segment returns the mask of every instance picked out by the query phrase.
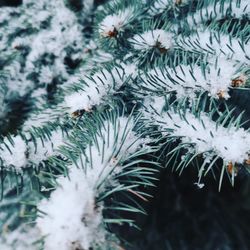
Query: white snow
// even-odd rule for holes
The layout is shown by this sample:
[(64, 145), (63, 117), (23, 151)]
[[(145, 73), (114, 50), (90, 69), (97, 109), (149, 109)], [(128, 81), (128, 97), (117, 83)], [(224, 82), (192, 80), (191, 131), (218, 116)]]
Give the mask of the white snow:
[(56, 154), (60, 146), (64, 145), (64, 137), (62, 131), (58, 130), (54, 130), (51, 134), (49, 139), (45, 139), (41, 140), (40, 138), (37, 138), (35, 146), (33, 142), (29, 142), (29, 160), (31, 163), (38, 164), (42, 161), (47, 159), (47, 158)]
[(46, 212), (46, 215), (37, 219), (37, 225), (43, 235), (48, 235), (45, 239), (45, 249), (59, 249), (64, 250), (77, 249), (89, 249), (95, 242), (100, 243), (104, 243), (105, 237), (105, 232), (101, 225), (102, 221), (101, 208), (95, 208), (95, 191), (84, 174), (82, 169), (78, 169), (73, 167), (70, 172), (70, 179), (61, 177), (58, 181), (60, 186), (53, 192), (49, 200), (44, 200), (38, 205), (39, 210)]
[(152, 15), (156, 15), (161, 13), (171, 8), (175, 8), (183, 5), (188, 3), (189, 0), (179, 0), (181, 1), (175, 0), (156, 0), (152, 5), (149, 12)]
[[(182, 111), (180, 115), (172, 109), (164, 113), (163, 111), (161, 115), (157, 115), (153, 110), (151, 115), (145, 115), (152, 118), (156, 124), (159, 124), (164, 130), (172, 130), (169, 134), (181, 138), (183, 143), (188, 143), (189, 147), (190, 147), (192, 143), (196, 153), (201, 154), (206, 157), (217, 156), (221, 157), (226, 163), (232, 162), (233, 163), (242, 163), (248, 159), (250, 150), (250, 133), (243, 129), (233, 126), (226, 128), (212, 120), (206, 113), (201, 112), (198, 118), (188, 110), (184, 115)], [(164, 98), (157, 98), (155, 101), (156, 105), (156, 109), (159, 113), (161, 109), (159, 106), (164, 104), (164, 100), (160, 101), (158, 100)], [(185, 116), (185, 120), (180, 116)], [(152, 102), (151, 106), (155, 106)], [(203, 153), (209, 153), (209, 155)]]
[(26, 143), (24, 141), (21, 136), (17, 135), (18, 136), (12, 137), (13, 142), (13, 146), (7, 138), (6, 136), (4, 139), (4, 143), (1, 144), (2, 151), (0, 148), (0, 159), (2, 159), (5, 166), (14, 166), (17, 170), (21, 168), (21, 167), (25, 167), (27, 163), (26, 153), (27, 149)]
[(54, 73), (50, 67), (48, 66), (42, 66), (41, 69), (40, 73), (39, 80), (41, 83), (50, 84), (51, 84), (54, 77)]
[(147, 31), (142, 34), (138, 34), (133, 37), (134, 38), (129, 39), (135, 50), (149, 50), (156, 47), (160, 49), (169, 50), (172, 46), (173, 41), (172, 34), (164, 30), (160, 29), (156, 29), (154, 30)]
[(136, 66), (132, 64), (129, 66), (122, 64), (121, 63), (120, 67), (116, 67), (109, 71), (105, 69), (100, 72), (95, 73), (94, 75), (89, 77), (86, 76), (82, 78), (86, 84), (83, 86), (83, 90), (79, 90), (65, 97), (65, 106), (69, 108), (69, 112), (72, 113), (78, 110), (82, 110), (89, 111), (91, 110), (93, 106), (98, 105), (104, 101), (108, 94), (111, 94), (121, 87), (124, 82), (131, 76), (135, 75)]
[[(59, 120), (63, 115), (63, 110), (61, 110), (58, 106), (58, 109), (48, 108), (41, 111), (42, 110), (38, 110), (38, 112), (33, 112), (30, 116), (24, 123), (22, 127), (22, 129), (24, 132), (28, 132), (29, 131), (33, 128), (40, 128), (44, 126), (48, 125), (48, 123), (52, 123)], [(39, 97), (35, 97), (37, 98), (37, 104), (44, 104), (45, 101), (46, 103), (46, 99), (44, 100), (43, 98), (42, 101)], [(40, 93), (38, 94), (42, 94), (42, 90), (41, 92), (39, 91)]]
[(41, 237), (39, 232), (36, 227), (26, 226), (28, 225), (23, 225), (11, 232), (6, 232), (1, 234), (0, 238), (0, 242), (1, 250), (35, 250), (40, 249), (38, 244), (33, 244)]
[[(50, 84), (54, 77), (61, 81), (68, 80), (71, 76), (64, 62), (66, 55), (74, 60), (79, 59), (83, 56), (83, 49), (84, 39), (82, 31), (82, 24), (78, 21), (79, 16), (66, 7), (63, 0), (54, 1), (42, 0), (36, 1), (24, 0), (22, 5), (15, 8), (10, 8), (4, 7), (0, 8), (0, 23), (4, 23), (0, 28), (0, 48), (3, 57), (15, 54), (20, 54), (11, 63), (3, 69), (8, 73), (6, 81), (6, 91), (4, 99), (8, 101), (14, 96), (19, 97), (23, 97), (34, 89), (45, 86), (43, 84)], [(82, 13), (87, 18), (88, 14), (85, 12), (92, 8), (93, 0), (87, 0), (83, 2), (84, 6)], [(19, 33), (20, 26), (23, 30), (22, 34), (13, 36), (13, 34)], [(18, 51), (27, 51), (27, 55), (21, 56), (25, 54)], [(30, 75), (38, 77), (30, 78)], [(6, 114), (3, 109), (2, 115)]]
[[(20, 135), (10, 137), (13, 141), (13, 146), (7, 138), (4, 139), (4, 143), (0, 145), (2, 149), (0, 149), (0, 158), (3, 162), (4, 166), (14, 166), (18, 171), (21, 167), (25, 167), (28, 164), (38, 164), (42, 161), (47, 159), (47, 158), (56, 154), (59, 154), (58, 150), (60, 146), (64, 145), (65, 142), (63, 133), (59, 130), (55, 130), (51, 132), (50, 138), (42, 139), (38, 137), (35, 144), (31, 140), (27, 145)], [(26, 133), (27, 138), (29, 135), (29, 133)]]
[(238, 74), (238, 70), (239, 65), (233, 61), (227, 60), (223, 58), (217, 58), (217, 64), (214, 59), (206, 66), (204, 75), (202, 67), (196, 64), (186, 65), (180, 65), (173, 68), (175, 69), (166, 67), (165, 69), (155, 68), (145, 75), (141, 75), (143, 80), (140, 84), (145, 87), (150, 91), (155, 91), (157, 90), (165, 93), (173, 91), (176, 92), (178, 98), (185, 97), (195, 98), (197, 93), (207, 91), (209, 95), (215, 98), (219, 98), (219, 93), (223, 93), (223, 98), (226, 99), (229, 97), (228, 91), (232, 84), (232, 80), (235, 79)]
[(91, 10), (92, 9), (94, 4), (94, 0), (81, 0), (83, 4), (84, 8), (84, 11), (88, 11), (87, 12)]
[(213, 31), (206, 30), (202, 31), (203, 30), (197, 30), (197, 32), (187, 37), (179, 37), (176, 43), (178, 48), (179, 46), (187, 51), (197, 51), (203, 53), (208, 53), (209, 51), (210, 55), (221, 57), (225, 57), (225, 58), (237, 61), (241, 63), (249, 63), (248, 55), (249, 58), (250, 43), (242, 42), (243, 50), (239, 43), (239, 39), (230, 37), (230, 35), (220, 34)]
[(134, 10), (131, 8), (127, 8), (126, 10), (120, 11), (116, 14), (106, 16), (99, 25), (99, 33), (104, 37), (110, 37), (115, 36), (115, 33), (121, 31), (131, 20), (134, 16)]
[(248, 0), (241, 0), (239, 5), (239, 1), (226, 1), (216, 2), (203, 8), (199, 9), (193, 14), (188, 16), (185, 20), (191, 27), (197, 27), (197, 25), (201, 25), (203, 23), (208, 20), (217, 20), (222, 19), (227, 16), (232, 16), (235, 18), (240, 18), (244, 15), (249, 15), (250, 13), (250, 5)]
[[(58, 180), (59, 186), (52, 194), (49, 200), (44, 200), (39, 204), (38, 209), (42, 211), (46, 212), (46, 216), (37, 218), (37, 225), (43, 235), (48, 235), (45, 239), (45, 249), (56, 249), (69, 250), (76, 246), (80, 249), (88, 249), (96, 245), (100, 246), (104, 249), (106, 230), (103, 224), (102, 211), (102, 204), (96, 204), (96, 198), (107, 184), (111, 185), (112, 177), (119, 169), (119, 163), (121, 160), (137, 150), (138, 146), (143, 144), (144, 140), (139, 140), (132, 130), (134, 126), (133, 120), (124, 117), (120, 117), (112, 126), (109, 121), (104, 122), (103, 128), (97, 132), (96, 142), (86, 148), (85, 152), (78, 161), (78, 165), (83, 167), (79, 169), (74, 166), (70, 167), (69, 179), (62, 177)], [(106, 185), (102, 185), (98, 188), (98, 184), (102, 183), (105, 178)], [(100, 148), (105, 151), (102, 154)]]

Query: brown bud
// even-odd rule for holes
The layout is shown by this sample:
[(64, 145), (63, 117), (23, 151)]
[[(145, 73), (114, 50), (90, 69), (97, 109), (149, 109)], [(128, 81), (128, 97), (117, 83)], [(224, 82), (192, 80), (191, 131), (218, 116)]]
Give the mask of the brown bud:
[(232, 173), (233, 169), (233, 165), (232, 162), (229, 162), (227, 166), (227, 170), (231, 175)]
[(158, 49), (161, 54), (164, 54), (169, 50), (165, 48), (161, 43), (162, 42), (157, 41), (154, 47)]
[(217, 95), (220, 99), (224, 99), (225, 97), (225, 91), (224, 90), (220, 90), (217, 94)]
[(249, 165), (250, 167), (250, 158), (246, 160), (245, 159), (245, 164)]
[(71, 114), (72, 118), (77, 118), (81, 116), (86, 112), (88, 113), (92, 112), (92, 109), (90, 108), (85, 108), (87, 109), (77, 110), (72, 113)]
[(182, 4), (182, 0), (175, 0), (175, 4), (178, 5)]
[(247, 80), (247, 76), (243, 74), (238, 77), (232, 80), (231, 85), (233, 87), (241, 87), (245, 85)]
[(233, 175), (233, 172), (236, 177), (238, 173), (238, 168), (230, 161), (227, 166), (227, 170), (230, 175)]
[(21, 45), (16, 45), (15, 44), (14, 49), (19, 50), (20, 50), (24, 47)]
[(116, 37), (118, 35), (118, 31), (114, 28), (113, 30), (108, 32), (107, 35), (109, 37)]
[(77, 118), (83, 115), (84, 111), (85, 110), (79, 110), (75, 111), (71, 114), (72, 118)]

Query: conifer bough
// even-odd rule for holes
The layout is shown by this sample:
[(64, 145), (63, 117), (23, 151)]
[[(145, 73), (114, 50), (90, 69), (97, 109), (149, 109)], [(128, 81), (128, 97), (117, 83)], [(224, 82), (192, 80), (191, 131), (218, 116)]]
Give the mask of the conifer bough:
[(188, 167), (197, 169), (197, 185), (202, 188), (204, 176), (212, 174), (218, 181), (219, 190), (223, 187), (223, 178), (227, 175), (233, 186), (240, 169), (250, 171), (250, 132), (244, 108), (230, 99), (238, 91), (249, 97), (250, 71), (250, 38), (249, 25), (250, 5), (247, 0), (236, 1), (196, 0), (111, 0), (98, 5), (91, 0), (63, 1), (47, 1), (23, 0), (21, 5), (14, 7), (0, 7), (0, 161), (1, 165), (0, 242), (1, 249), (32, 250), (122, 249), (123, 242), (112, 228), (113, 224), (137, 227), (132, 213), (146, 214), (144, 204), (152, 200), (149, 191), (157, 185), (158, 172), (163, 168), (171, 168), (181, 174)]

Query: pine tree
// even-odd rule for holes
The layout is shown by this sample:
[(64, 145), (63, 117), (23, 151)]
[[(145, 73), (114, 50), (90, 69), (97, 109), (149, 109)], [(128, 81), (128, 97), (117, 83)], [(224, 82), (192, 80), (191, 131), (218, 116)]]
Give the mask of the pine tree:
[[(250, 170), (249, 93), (250, 60), (249, 25), (250, 5), (247, 0), (114, 0), (107, 1), (77, 0), (40, 1), (24, 0), (18, 7), (0, 7), (0, 155), (1, 169), (0, 234), (0, 249), (65, 250), (132, 249), (133, 240), (126, 236), (131, 229), (133, 233), (140, 228), (140, 215), (147, 216), (148, 208), (163, 191), (162, 180), (166, 180), (172, 193), (176, 174), (199, 190), (203, 190), (212, 183), (219, 194), (228, 181), (235, 189)], [(178, 244), (171, 246), (167, 238), (163, 242), (150, 245), (138, 245), (138, 249), (240, 249), (231, 242), (230, 236), (236, 229), (241, 249), (248, 249), (249, 243), (246, 239), (249, 232), (225, 222), (231, 228), (223, 231), (223, 242), (215, 245), (214, 233), (208, 233), (208, 241), (201, 246), (188, 245), (179, 225), (174, 227), (173, 237), (178, 237)], [(210, 209), (214, 209), (210, 197), (206, 197)], [(243, 211), (247, 219), (249, 209)]]

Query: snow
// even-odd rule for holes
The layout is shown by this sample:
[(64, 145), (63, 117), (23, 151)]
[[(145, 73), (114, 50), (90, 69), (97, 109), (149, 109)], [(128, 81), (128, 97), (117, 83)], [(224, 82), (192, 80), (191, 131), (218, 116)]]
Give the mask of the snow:
[(105, 239), (105, 231), (103, 231), (101, 226), (102, 218), (100, 209), (95, 208), (95, 193), (93, 188), (88, 181), (83, 172), (82, 169), (72, 168), (70, 174), (70, 180), (67, 178), (62, 178), (58, 180), (59, 186), (52, 194), (49, 200), (44, 200), (38, 205), (39, 210), (46, 212), (46, 216), (37, 219), (37, 225), (43, 235), (48, 235), (45, 239), (45, 249), (59, 249), (64, 250), (77, 249), (88, 249), (92, 246), (94, 242), (102, 243)]
[(54, 73), (53, 72), (49, 66), (42, 66), (41, 69), (39, 77), (39, 80), (41, 83), (50, 84), (52, 83), (54, 77)]
[[(33, 127), (40, 127), (65, 114), (59, 105), (55, 110), (48, 108), (42, 111), (47, 92), (44, 87), (57, 78), (63, 87), (79, 87), (78, 91), (70, 89), (62, 108), (66, 106), (71, 113), (79, 110), (92, 111), (93, 107), (109, 101), (110, 96), (118, 91), (123, 84), (138, 76), (138, 69), (135, 63), (124, 64), (108, 52), (98, 48), (99, 41), (92, 42), (87, 49), (93, 51), (93, 57), (83, 67), (84, 73), (79, 76), (71, 75), (64, 62), (65, 57), (69, 55), (72, 60), (82, 59), (83, 53), (89, 53), (82, 48), (85, 43), (82, 31), (84, 21), (64, 6), (63, 0), (57, 1), (44, 1), (24, 0), (23, 7), (0, 9), (0, 23), (9, 23), (0, 26), (0, 49), (4, 55), (15, 53), (22, 47), (27, 47), (27, 57), (12, 62), (4, 69), (10, 73), (7, 79), (7, 92), (1, 92), (1, 119), (5, 121), (6, 108), (4, 98), (12, 98), (14, 92), (19, 97), (24, 97), (28, 92), (40, 112), (32, 114), (22, 127), (22, 131), (27, 132)], [(120, 174), (128, 157), (142, 149), (147, 148), (147, 140), (139, 137), (133, 130), (136, 124), (128, 117), (112, 118), (102, 124), (102, 128), (93, 130), (94, 136), (89, 144), (83, 146), (84, 151), (76, 161), (79, 168), (72, 164), (69, 168), (69, 178), (60, 176), (57, 180), (59, 185), (51, 194), (49, 199), (42, 200), (38, 205), (38, 210), (47, 213), (37, 217), (37, 227), (40, 231), (34, 236), (27, 231), (16, 230), (0, 240), (1, 249), (30, 250), (39, 249), (30, 243), (40, 236), (45, 236), (45, 250), (60, 249), (64, 250), (81, 249), (105, 249), (107, 233), (103, 220), (103, 202), (96, 204), (96, 199), (110, 187), (115, 187), (119, 185), (116, 174)], [(178, 47), (204, 54), (204, 48), (210, 52), (205, 76), (201, 67), (195, 64), (178, 66), (164, 69), (156, 68), (142, 76), (142, 85), (151, 91), (160, 90), (164, 92), (175, 91), (178, 98), (189, 97), (194, 99), (197, 92), (206, 91), (213, 97), (218, 98), (221, 94), (226, 100), (233, 80), (237, 76), (242, 77), (238, 80), (246, 81), (246, 76), (238, 74), (239, 63), (248, 64), (249, 43), (244, 43), (245, 51), (241, 47), (238, 39), (220, 34), (218, 42), (216, 32), (201, 30), (189, 37), (180, 38), (176, 46), (174, 34), (161, 28), (134, 35), (129, 41), (136, 53), (156, 48), (163, 52)], [(184, 113), (171, 109), (158, 115), (155, 111), (160, 112), (165, 103), (165, 99), (158, 96), (153, 104), (149, 97), (144, 104), (150, 111), (149, 104), (156, 110), (145, 114), (151, 124), (159, 125), (165, 136), (175, 136), (188, 145), (187, 154), (201, 154), (207, 164), (216, 156), (221, 157), (225, 163), (242, 163), (249, 158), (250, 148), (250, 135), (248, 131), (234, 126), (226, 128), (212, 120), (207, 113), (193, 114), (189, 108)], [(19, 136), (12, 136), (14, 146), (5, 137), (4, 141), (9, 147), (12, 153), (1, 143), (0, 157), (6, 167), (12, 165), (18, 170), (30, 163), (36, 165), (52, 156), (60, 154), (59, 147), (65, 144), (66, 139), (61, 130), (53, 130), (49, 139), (37, 140), (36, 147), (32, 141), (26, 142)], [(97, 28), (101, 37), (111, 37), (119, 35), (128, 28), (139, 12), (131, 7), (105, 17)], [(153, 10), (157, 15), (169, 7), (177, 7), (174, 0), (159, 0), (154, 2)], [(106, 65), (105, 61), (118, 63), (119, 67), (98, 71), (89, 75), (85, 73), (93, 67)], [(246, 0), (242, 0), (241, 8), (235, 7), (234, 17), (241, 16), (249, 10)], [(18, 30), (19, 26), (31, 31), (31, 34), (23, 34), (23, 37), (17, 37), (9, 42), (9, 38)], [(93, 5), (93, 0), (83, 0), (84, 8), (90, 10)], [(199, 17), (203, 10), (194, 17), (196, 22), (200, 22)], [(130, 59), (131, 54), (129, 50), (123, 60)], [(197, 187), (203, 188), (204, 184), (196, 181)], [(211, 18), (218, 18), (226, 13), (223, 12)], [(218, 62), (213, 61), (212, 56), (218, 56)], [(31, 80), (30, 74), (35, 75), (36, 80)], [(207, 7), (208, 14), (215, 11)], [(180, 4), (185, 4), (188, 0), (182, 0)], [(42, 187), (44, 192), (49, 190), (45, 187)], [(33, 28), (40, 31), (33, 33)], [(142, 3), (148, 4), (149, 0)], [(147, 92), (148, 97), (152, 94)], [(155, 85), (151, 84), (153, 79)]]
[(204, 188), (205, 184), (203, 183), (195, 182), (194, 185), (195, 185), (200, 189)]
[(232, 16), (235, 18), (240, 18), (244, 15), (249, 15), (250, 11), (250, 5), (248, 0), (241, 0), (239, 5), (239, 1), (226, 1), (216, 2), (215, 0), (215, 4), (208, 5), (203, 8), (199, 9), (193, 14), (188, 16), (185, 20), (189, 26), (194, 27), (198, 25), (200, 25), (208, 20), (219, 20), (224, 18), (227, 16)]
[[(23, 132), (27, 132), (33, 129), (34, 128), (41, 128), (47, 125), (55, 122), (59, 120), (62, 115), (62, 113), (63, 111), (59, 109), (48, 108), (41, 111), (40, 110), (37, 112), (33, 112), (30, 116), (24, 123), (22, 127)], [(45, 101), (46, 103), (46, 99), (44, 100), (43, 98), (41, 101), (39, 97), (37, 97), (37, 102), (36, 104), (40, 105), (44, 104)], [(42, 94), (42, 90), (41, 92), (39, 91), (40, 93), (38, 94)], [(35, 92), (36, 91), (32, 92), (35, 93)]]
[(9, 110), (8, 105), (9, 104), (5, 103), (4, 96), (5, 98), (6, 91), (4, 82), (3, 80), (2, 82), (0, 78), (0, 126), (2, 126), (3, 123), (7, 121), (5, 120), (4, 119), (4, 118)]
[(131, 8), (127, 8), (126, 10), (120, 11), (116, 14), (106, 16), (99, 25), (99, 33), (104, 37), (109, 37), (116, 36), (116, 33), (121, 31), (131, 20), (134, 16), (134, 10)]
[(58, 130), (54, 130), (53, 132), (52, 130), (50, 137), (42, 140), (39, 138), (37, 138), (35, 146), (33, 142), (29, 142), (29, 161), (34, 164), (38, 164), (42, 161), (47, 159), (47, 158), (56, 154), (60, 146), (64, 145), (64, 137), (62, 131)]
[[(78, 22), (79, 15), (68, 9), (65, 5), (63, 0), (55, 1), (42, 0), (36, 1), (25, 0), (21, 5), (16, 8), (0, 7), (0, 23), (3, 23), (0, 28), (0, 49), (2, 52), (2, 57), (18, 54), (4, 69), (8, 73), (6, 81), (6, 91), (4, 99), (7, 103), (14, 96), (17, 98), (22, 98), (36, 89), (52, 82), (53, 78), (57, 78), (58, 82), (61, 83), (71, 77), (71, 72), (69, 72), (64, 62), (65, 57), (68, 56), (74, 60), (79, 59), (83, 56), (83, 49), (84, 39), (82, 31), (82, 23)], [(82, 15), (88, 16), (86, 12), (92, 8), (93, 0), (87, 0), (83, 2), (85, 10), (82, 11)], [(22, 27), (22, 31), (21, 35), (15, 35), (20, 33), (20, 27)], [(7, 114), (4, 111), (0, 114)]]
[[(10, 137), (13, 141), (13, 146), (7, 138), (4, 139), (4, 143), (1, 144), (0, 155), (0, 160), (1, 158), (5, 166), (14, 166), (18, 170), (23, 167), (24, 167), (29, 163), (34, 164), (38, 164), (42, 161), (47, 159), (47, 158), (56, 154), (57, 153), (59, 154), (58, 150), (60, 146), (64, 145), (64, 137), (62, 131), (56, 130), (51, 132), (50, 138), (42, 139), (38, 137), (35, 144), (31, 140), (27, 145), (20, 135)], [(29, 135), (27, 132), (26, 136), (28, 137)]]
[(40, 237), (39, 232), (36, 227), (32, 227), (25, 225), (24, 225), (11, 232), (6, 232), (1, 234), (0, 238), (0, 242), (1, 250), (35, 250), (40, 249), (38, 245), (39, 244), (34, 244), (39, 238)]
[(116, 67), (109, 71), (105, 69), (99, 72), (97, 72), (93, 75), (88, 77), (89, 76), (84, 76), (82, 80), (84, 81), (85, 85), (82, 87), (83, 89), (70, 94), (65, 97), (65, 106), (69, 108), (69, 112), (72, 113), (79, 110), (91, 111), (93, 106), (100, 105), (108, 95), (113, 93), (122, 86), (123, 83), (131, 76), (135, 74), (136, 66), (132, 64), (129, 66), (122, 64), (121, 63), (120, 67)]
[[(164, 130), (172, 132), (165, 132), (173, 136), (179, 137), (183, 143), (187, 143), (190, 148), (192, 143), (197, 154), (202, 154), (206, 157), (217, 156), (221, 157), (226, 163), (232, 162), (233, 163), (242, 163), (248, 159), (250, 150), (250, 133), (242, 128), (238, 128), (233, 125), (230, 127), (226, 128), (212, 120), (207, 113), (202, 112), (196, 117), (192, 112), (188, 110), (184, 113), (179, 114), (172, 109), (171, 109), (166, 112), (164, 112), (159, 116), (153, 111), (151, 115), (145, 115), (153, 118), (155, 123), (160, 125)], [(156, 110), (162, 110), (159, 106), (163, 104), (165, 100), (163, 100), (156, 104)], [(159, 98), (155, 101), (155, 102), (159, 102)], [(210, 154), (203, 154), (208, 153)]]
[(179, 0), (181, 1), (175, 0), (156, 0), (152, 5), (150, 9), (149, 13), (153, 15), (156, 15), (163, 12), (168, 9), (173, 8), (175, 8), (186, 4), (190, 1), (188, 0)]
[(177, 41), (176, 40), (177, 46), (187, 51), (197, 51), (201, 53), (210, 53), (210, 55), (214, 55), (220, 57), (225, 57), (225, 58), (237, 61), (241, 63), (249, 63), (249, 59), (250, 43), (242, 41), (243, 50), (239, 43), (239, 39), (237, 38), (230, 37), (230, 35), (220, 34), (216, 32), (207, 30), (197, 30), (197, 32), (193, 34), (188, 37), (179, 37)]
[(5, 166), (13, 166), (18, 170), (21, 168), (26, 166), (27, 162), (26, 154), (27, 150), (27, 147), (25, 142), (22, 138), (22, 137), (18, 135), (14, 137), (12, 137), (13, 142), (13, 146), (10, 142), (7, 137), (5, 137), (3, 143), (1, 145), (2, 150), (0, 150), (0, 159), (2, 159), (4, 163)]
[[(98, 184), (102, 183), (102, 180), (109, 176), (104, 183), (111, 185), (112, 176), (119, 171), (119, 163), (123, 158), (136, 151), (139, 146), (145, 141), (139, 140), (132, 130), (134, 126), (133, 120), (120, 116), (113, 126), (108, 121), (104, 122), (102, 129), (97, 133), (96, 142), (87, 146), (85, 152), (78, 161), (78, 165), (83, 167), (79, 169), (74, 166), (70, 166), (69, 179), (63, 176), (58, 180), (59, 186), (52, 194), (48, 200), (43, 200), (38, 206), (38, 210), (46, 212), (46, 215), (37, 219), (37, 225), (43, 235), (48, 235), (45, 239), (45, 249), (56, 249), (69, 250), (76, 246), (80, 249), (88, 249), (94, 246), (100, 246), (104, 249), (106, 230), (103, 224), (102, 211), (102, 204), (96, 204), (96, 199), (101, 191), (105, 190), (105, 185), (98, 188)], [(99, 152), (102, 147), (103, 153)]]
[(165, 10), (169, 7), (171, 6), (171, 5), (169, 0), (157, 0), (157, 2), (156, 0), (151, 8), (154, 10), (152, 10), (152, 14), (162, 13)]
[(138, 34), (133, 37), (134, 38), (129, 39), (132, 45), (135, 50), (149, 50), (156, 47), (160, 49), (168, 50), (169, 49), (172, 47), (172, 43), (173, 37), (172, 39), (172, 34), (164, 30), (160, 29), (157, 29), (153, 30), (147, 31), (142, 34)]
[(205, 68), (205, 75), (201, 66), (197, 65), (198, 64), (182, 65), (176, 66), (175, 68), (171, 68), (165, 67), (164, 69), (156, 68), (142, 76), (142, 80), (141, 85), (146, 87), (148, 91), (160, 91), (164, 93), (172, 92), (176, 92), (178, 98), (186, 97), (195, 98), (197, 93), (206, 91), (211, 96), (215, 98), (219, 98), (219, 93), (223, 93), (223, 98), (225, 99), (229, 98), (229, 89), (232, 85), (232, 80), (236, 78), (238, 74), (239, 65), (233, 61), (227, 60), (223, 58), (217, 58), (217, 62), (215, 64), (215, 60), (210, 60), (208, 65)]
[[(96, 140), (99, 147), (104, 149), (104, 156), (100, 153), (98, 148), (96, 145), (92, 145), (89, 151), (91, 151), (91, 156), (83, 157), (87, 162), (91, 162), (86, 170), (92, 181), (92, 185), (98, 185), (98, 178), (105, 177), (112, 173), (113, 169), (115, 166), (112, 159), (117, 153), (116, 160), (117, 163), (125, 157), (135, 152), (142, 144), (146, 147), (144, 139), (138, 139), (137, 135), (131, 130), (134, 128), (134, 124), (133, 120), (128, 120), (128, 118), (123, 117), (119, 117), (115, 124), (115, 125), (110, 126), (106, 121), (99, 135), (99, 132)], [(110, 143), (104, 143), (108, 141)]]
[(84, 10), (84, 11), (88, 12), (91, 11), (94, 5), (94, 0), (81, 0), (83, 4)]

